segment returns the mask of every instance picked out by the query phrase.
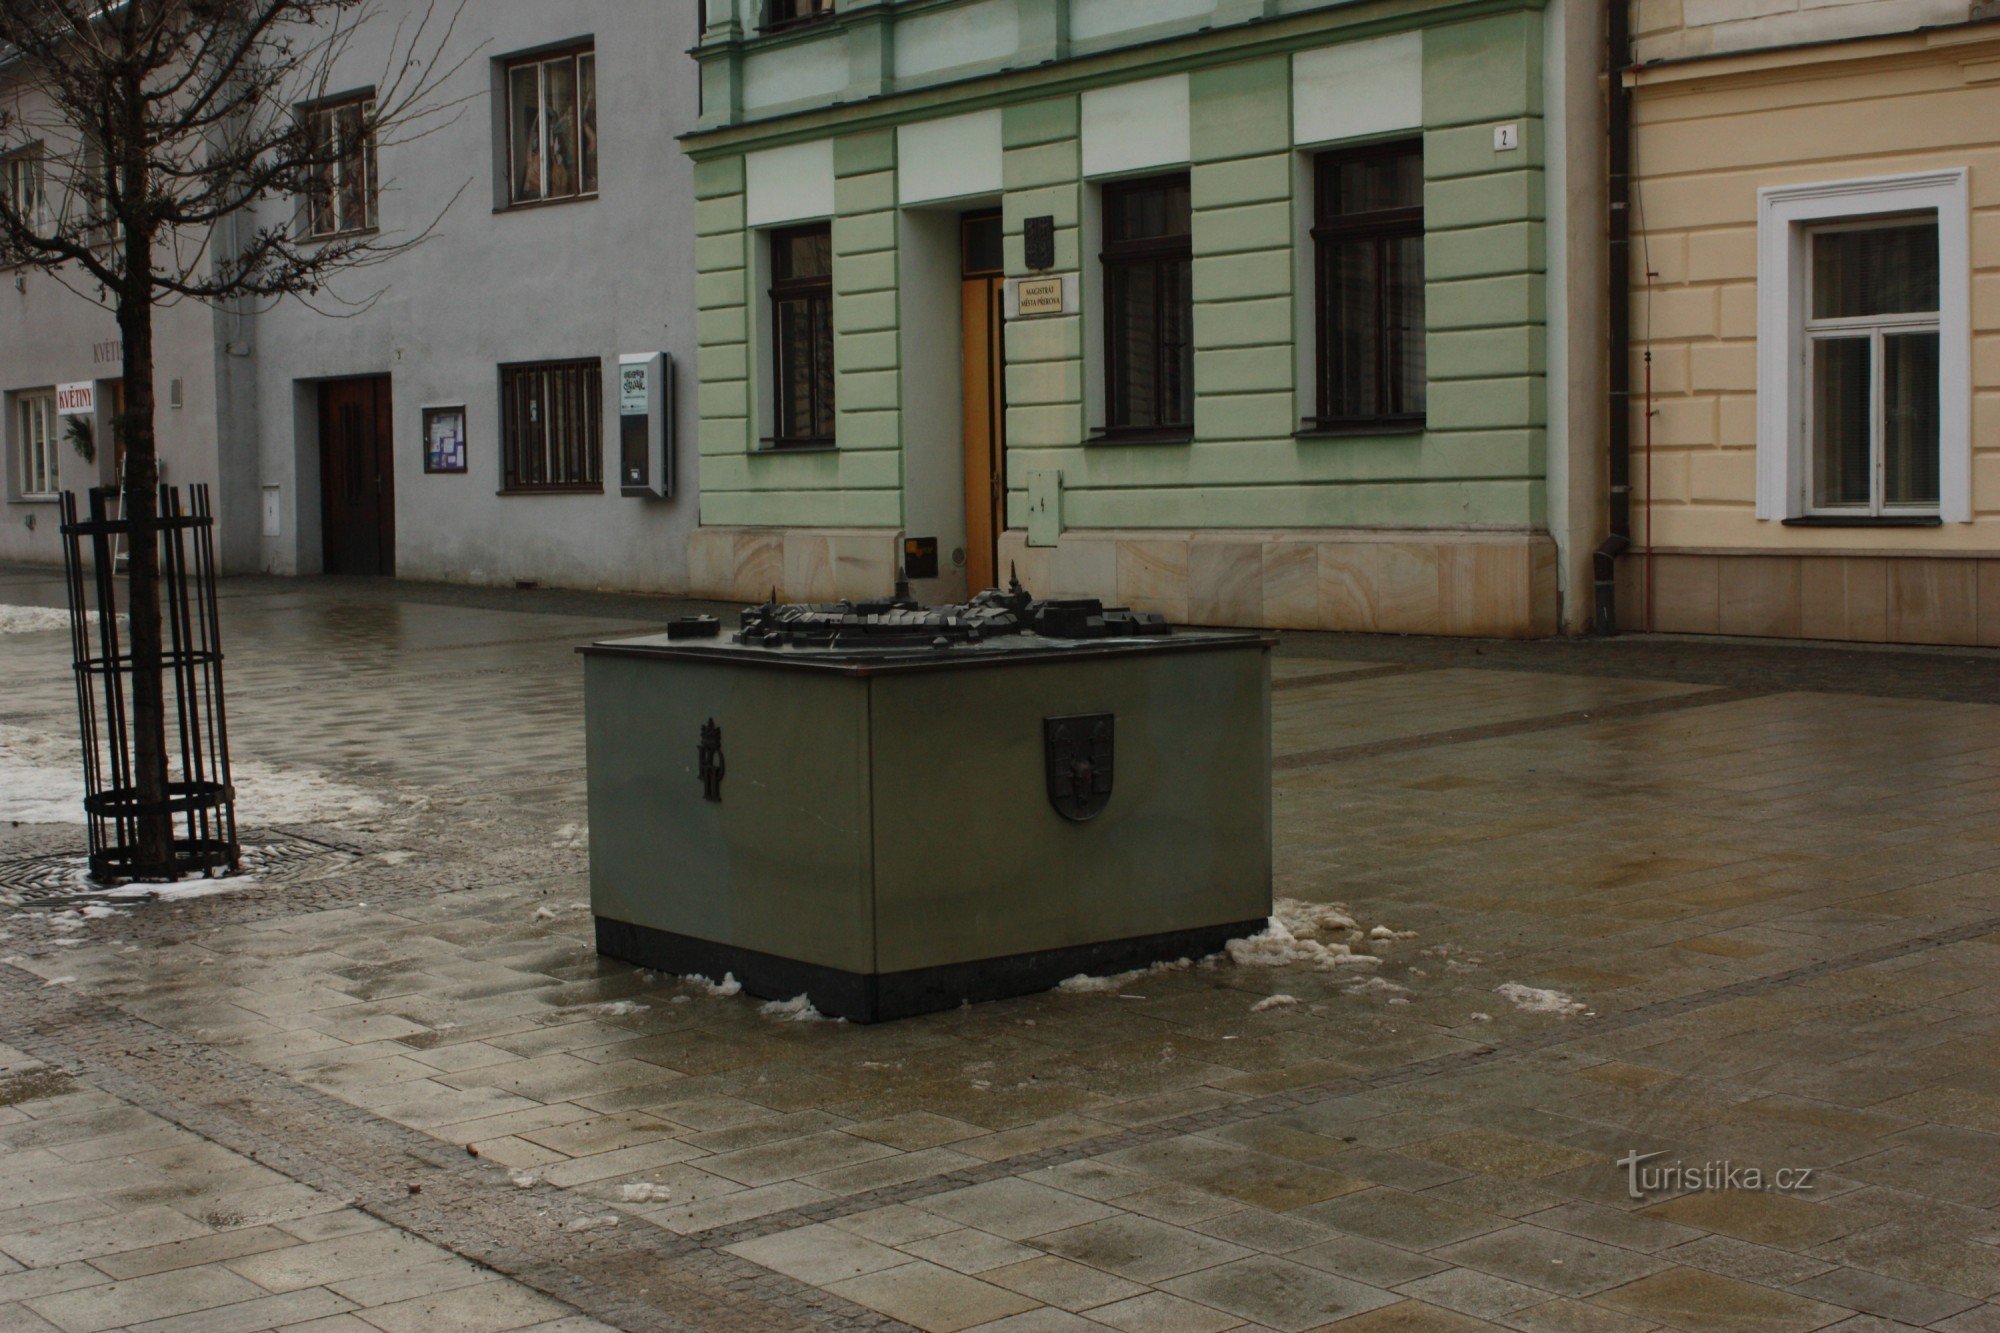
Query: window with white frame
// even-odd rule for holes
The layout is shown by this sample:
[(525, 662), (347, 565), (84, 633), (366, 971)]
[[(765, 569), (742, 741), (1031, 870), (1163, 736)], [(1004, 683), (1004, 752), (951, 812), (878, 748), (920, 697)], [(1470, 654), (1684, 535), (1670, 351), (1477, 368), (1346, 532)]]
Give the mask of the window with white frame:
[(20, 496), (25, 499), (43, 499), (55, 496), (58, 490), (57, 442), (59, 421), (54, 393), (19, 394), (15, 399), (17, 456), (20, 460)]
[(39, 148), (32, 147), (0, 158), (0, 188), (4, 188), (12, 212), (34, 227), (47, 221), (44, 162)]
[(1812, 228), (1807, 243), (1808, 294), (1805, 303), (1807, 512), (1816, 514), (1935, 515), (1939, 506), (1939, 358), (1937, 221), (1933, 216), (1834, 223)]
[(1759, 236), (1758, 517), (1797, 523), (1871, 523), (1967, 521), (1971, 518), (1969, 253), (1965, 172), (1947, 172), (1761, 190)]
[(508, 200), (512, 205), (591, 197), (598, 192), (597, 92), (594, 47), (583, 47), (508, 62), (505, 75), (508, 112)]
[(316, 239), (373, 230), (377, 225), (377, 186), (374, 97), (363, 94), (308, 108), (304, 113), (313, 161), (307, 213), (308, 234)]

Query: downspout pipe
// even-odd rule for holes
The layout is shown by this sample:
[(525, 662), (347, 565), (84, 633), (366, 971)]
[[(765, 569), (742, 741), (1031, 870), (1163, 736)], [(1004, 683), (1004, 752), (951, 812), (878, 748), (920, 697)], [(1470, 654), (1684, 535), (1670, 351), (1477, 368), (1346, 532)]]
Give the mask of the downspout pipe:
[(1595, 593), (1592, 626), (1595, 634), (1617, 634), (1616, 562), (1631, 546), (1631, 247), (1630, 170), (1632, 146), (1631, 94), (1624, 77), (1631, 64), (1631, 0), (1611, 0), (1607, 14), (1606, 53), (1608, 132), (1607, 179), (1608, 218), (1607, 311), (1608, 333), (1608, 534), (1593, 555)]

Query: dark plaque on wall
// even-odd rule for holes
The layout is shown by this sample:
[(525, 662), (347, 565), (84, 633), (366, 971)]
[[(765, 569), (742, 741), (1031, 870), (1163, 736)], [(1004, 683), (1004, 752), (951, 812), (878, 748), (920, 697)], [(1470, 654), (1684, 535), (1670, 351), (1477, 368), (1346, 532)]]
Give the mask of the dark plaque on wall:
[(1024, 221), (1024, 256), (1026, 268), (1033, 271), (1045, 271), (1055, 267), (1055, 236), (1054, 219), (1052, 215), (1027, 217)]
[(938, 538), (934, 537), (909, 537), (904, 539), (904, 578), (909, 579), (933, 579), (939, 576)]

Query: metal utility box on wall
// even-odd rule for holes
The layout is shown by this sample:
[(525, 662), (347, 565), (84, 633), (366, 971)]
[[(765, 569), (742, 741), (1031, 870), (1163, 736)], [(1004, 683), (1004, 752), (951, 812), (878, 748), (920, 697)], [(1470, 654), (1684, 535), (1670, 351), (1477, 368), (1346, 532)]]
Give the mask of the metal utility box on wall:
[(621, 354), (618, 369), (620, 495), (629, 497), (670, 498), (674, 495), (675, 463), (672, 358), (664, 353)]
[(1030, 638), (933, 651), (784, 650), (656, 636), (594, 645), (585, 651), (592, 901), (600, 952), (676, 974), (735, 975), (752, 993), (782, 999), (806, 992), (821, 1011), (866, 1023), (1045, 989), (1068, 976), (1204, 954), (1261, 929), (1271, 907), (1270, 639), (1253, 633), (1184, 631), (1166, 639), (1067, 642)]

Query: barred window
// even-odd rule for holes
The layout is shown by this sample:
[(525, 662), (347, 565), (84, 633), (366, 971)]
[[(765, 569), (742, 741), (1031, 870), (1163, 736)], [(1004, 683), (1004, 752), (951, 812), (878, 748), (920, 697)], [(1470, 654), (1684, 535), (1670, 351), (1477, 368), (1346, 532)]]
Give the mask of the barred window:
[(1319, 154), (1315, 164), (1316, 198), (1312, 231), (1317, 275), (1317, 368), (1316, 424), (1323, 426), (1420, 427), (1426, 418), (1426, 341), (1422, 143), (1411, 141)]
[(595, 491), (602, 490), (602, 362), (594, 359), (504, 365), (500, 368), (502, 407), (503, 489), (508, 492)]
[(371, 93), (309, 108), (304, 112), (314, 165), (308, 199), (308, 235), (319, 238), (372, 230), (377, 226), (377, 181), (374, 125), (375, 101)]
[(1103, 193), (1103, 283), (1105, 311), (1107, 405), (1104, 435), (1185, 440), (1192, 428), (1194, 400), (1193, 371), (1190, 178), (1183, 174), (1106, 186)]
[(819, 223), (772, 232), (770, 238), (772, 261), (771, 301), (776, 389), (773, 445), (830, 444), (834, 436), (835, 379), (833, 345), (830, 223)]

